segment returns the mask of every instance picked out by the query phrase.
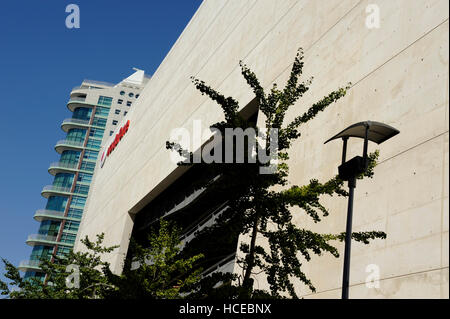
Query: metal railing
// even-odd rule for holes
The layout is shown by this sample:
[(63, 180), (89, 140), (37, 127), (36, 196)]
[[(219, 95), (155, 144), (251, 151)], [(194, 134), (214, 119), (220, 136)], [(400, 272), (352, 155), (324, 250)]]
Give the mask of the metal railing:
[(83, 148), (84, 146), (84, 141), (80, 141), (67, 139), (62, 139), (64, 140), (60, 140), (56, 143), (57, 147), (59, 145), (66, 145), (70, 146)]
[(73, 118), (63, 119), (62, 125), (67, 124), (74, 124), (89, 125), (90, 121), (89, 120), (85, 120)]
[(69, 101), (68, 102), (68, 103), (73, 102), (79, 101), (81, 102), (85, 102), (86, 98), (87, 97), (70, 97)]
[(45, 185), (42, 191), (43, 192), (50, 192), (67, 193), (71, 193), (71, 188), (65, 187), (56, 186), (52, 185), (47, 185), (46, 187)]
[(116, 84), (108, 82), (102, 81), (98, 81), (94, 80), (84, 79), (82, 85), (86, 85), (93, 84), (105, 86), (112, 87), (116, 85)]
[(58, 211), (49, 210), (45, 209), (40, 209), (36, 211), (35, 216), (44, 216), (60, 218), (64, 218), (64, 212)]
[(28, 236), (27, 241), (41, 241), (52, 242), (56, 242), (57, 238), (56, 236), (51, 236), (39, 234), (32, 234)]
[(74, 163), (60, 162), (54, 162), (50, 164), (49, 168), (57, 168), (68, 169), (77, 170), (78, 168), (78, 163)]
[(33, 260), (22, 260), (19, 264), (18, 268), (39, 268), (42, 262), (41, 261)]

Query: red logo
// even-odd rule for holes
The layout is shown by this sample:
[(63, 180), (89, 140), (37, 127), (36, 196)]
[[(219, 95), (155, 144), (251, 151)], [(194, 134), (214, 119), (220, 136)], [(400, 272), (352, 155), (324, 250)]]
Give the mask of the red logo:
[(123, 137), (128, 131), (130, 120), (128, 120), (125, 125), (121, 127), (118, 133), (116, 134), (114, 139), (110, 145), (106, 148), (104, 150), (101, 157), (101, 167), (102, 167), (107, 158), (114, 150)]

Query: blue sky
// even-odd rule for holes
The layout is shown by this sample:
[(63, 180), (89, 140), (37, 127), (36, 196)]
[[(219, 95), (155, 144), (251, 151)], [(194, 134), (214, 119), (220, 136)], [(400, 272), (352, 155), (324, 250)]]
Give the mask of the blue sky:
[[(34, 211), (45, 207), (46, 201), (40, 194), (42, 187), (52, 183), (52, 177), (47, 171), (49, 164), (59, 159), (54, 149), (55, 142), (65, 136), (60, 127), (62, 120), (72, 116), (66, 106), (71, 89), (87, 79), (111, 82), (118, 82), (133, 72), (132, 67), (143, 69), (150, 74), (154, 73), (201, 3), (201, 0), (101, 0), (75, 0), (15, 1), (9, 0), (1, 2), (0, 19), (0, 116), (1, 122), (0, 147), (0, 255), (17, 265), (21, 260), (28, 259), (31, 249), (24, 243), (29, 234), (37, 233), (38, 223), (33, 219)], [(72, 2), (80, 7), (80, 29), (67, 29), (65, 25), (66, 16), (65, 7)]]

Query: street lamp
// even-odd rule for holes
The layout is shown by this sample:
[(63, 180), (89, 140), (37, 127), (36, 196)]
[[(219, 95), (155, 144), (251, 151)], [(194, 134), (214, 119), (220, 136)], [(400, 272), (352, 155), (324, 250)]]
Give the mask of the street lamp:
[[(356, 177), (366, 171), (368, 167), (368, 162), (367, 149), (369, 140), (378, 144), (380, 144), (394, 136), (400, 133), (397, 129), (382, 123), (371, 121), (366, 121), (351, 125), (344, 130), (326, 141), (324, 144), (335, 139), (342, 138), (343, 144), (342, 163), (338, 168), (339, 176), (343, 181), (348, 181), (349, 193), (345, 242), (344, 263), (342, 293), (342, 299), (348, 299), (350, 262), (351, 246), (352, 221), (353, 209), (354, 188), (356, 187)], [(350, 137), (364, 138), (363, 156), (356, 156), (346, 162), (347, 142)]]

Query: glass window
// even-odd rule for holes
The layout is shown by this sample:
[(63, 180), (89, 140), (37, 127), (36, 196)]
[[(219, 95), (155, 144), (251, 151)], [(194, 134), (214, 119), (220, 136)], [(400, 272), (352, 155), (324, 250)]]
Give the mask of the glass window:
[(85, 195), (87, 195), (89, 191), (89, 186), (85, 185), (76, 185), (74, 191), (74, 193)]
[(117, 120), (113, 120), (112, 123), (113, 125), (117, 125), (118, 123), (118, 121)]
[(83, 129), (75, 128), (69, 130), (67, 135), (66, 138), (67, 140), (80, 142), (84, 141), (86, 133), (86, 129)]
[(37, 245), (38, 246), (34, 246), (30, 257), (30, 260), (35, 261), (40, 261), (41, 259), (45, 259), (49, 260), (53, 252), (53, 247), (49, 246), (45, 246)]
[(72, 118), (77, 119), (85, 120), (89, 120), (91, 116), (92, 112), (92, 108), (88, 108), (80, 107), (76, 109), (75, 109), (73, 113)]
[(102, 118), (98, 118), (94, 117), (93, 124), (94, 126), (105, 127), (107, 122), (107, 119)]
[(70, 205), (71, 207), (73, 206), (84, 207), (84, 206), (86, 202), (86, 198), (82, 197), (74, 196), (72, 196), (72, 200)]
[(77, 180), (78, 182), (89, 183), (92, 181), (92, 175), (90, 174), (83, 173), (79, 173), (78, 176)]
[(77, 151), (69, 150), (65, 150), (67, 151), (63, 151), (60, 158), (60, 162), (72, 164), (74, 164), (78, 163), (81, 152)]
[(115, 131), (110, 131), (110, 134), (108, 135), (112, 136), (114, 132)]
[(124, 116), (129, 112), (125, 111), (124, 114)]
[(97, 104), (100, 105), (111, 106), (112, 101), (112, 97), (100, 96)]
[(135, 99), (139, 98), (140, 94), (136, 94), (135, 98), (137, 98)]
[(132, 102), (131, 101), (127, 101), (127, 106), (131, 106)]
[(77, 231), (79, 227), (80, 223), (79, 222), (71, 221), (66, 221), (63, 229), (65, 230), (72, 231)]
[(75, 242), (76, 236), (77, 235), (65, 233), (63, 231), (61, 238), (61, 242), (67, 243), (69, 244), (73, 244)]
[(73, 208), (69, 208), (68, 213), (67, 217), (68, 216), (69, 217), (81, 219), (83, 211), (82, 209)]
[(123, 103), (123, 100), (122, 99), (118, 99), (118, 102), (116, 103), (121, 104)]
[(95, 128), (91, 128), (89, 134), (90, 137), (102, 138), (104, 133), (104, 130), (103, 129)]
[(128, 95), (131, 99), (134, 95), (134, 94), (130, 92)]
[(118, 109), (116, 109), (115, 112), (115, 114), (120, 114), (120, 110)]
[(60, 212), (64, 211), (68, 200), (68, 198), (63, 196), (50, 196), (48, 199), (45, 209), (49, 210), (60, 211)]
[(110, 109), (108, 108), (102, 107), (98, 107), (97, 106), (95, 115), (104, 116), (108, 116), (109, 114)]
[(125, 91), (120, 91), (120, 95), (124, 95), (125, 93)]
[(67, 257), (68, 253), (69, 254), (71, 250), (71, 248), (60, 246), (59, 245), (56, 253), (57, 256), (61, 258), (62, 257)]
[(60, 223), (60, 222), (48, 220), (44, 220), (46, 221), (42, 221), (39, 228), (38, 234), (42, 235), (53, 236), (57, 236), (59, 231)]
[(99, 149), (101, 144), (101, 140), (92, 139), (88, 139), (88, 143), (87, 141), (86, 147), (90, 148)]
[(74, 174), (66, 173), (60, 173), (56, 174), (53, 182), (53, 186), (68, 188), (70, 188), (71, 187), (73, 182)]
[(81, 164), (80, 169), (88, 171), (93, 171), (95, 167), (95, 162), (84, 162), (84, 160)]
[(84, 154), (83, 159), (87, 159), (96, 160), (98, 156), (98, 152), (96, 151), (86, 150)]

